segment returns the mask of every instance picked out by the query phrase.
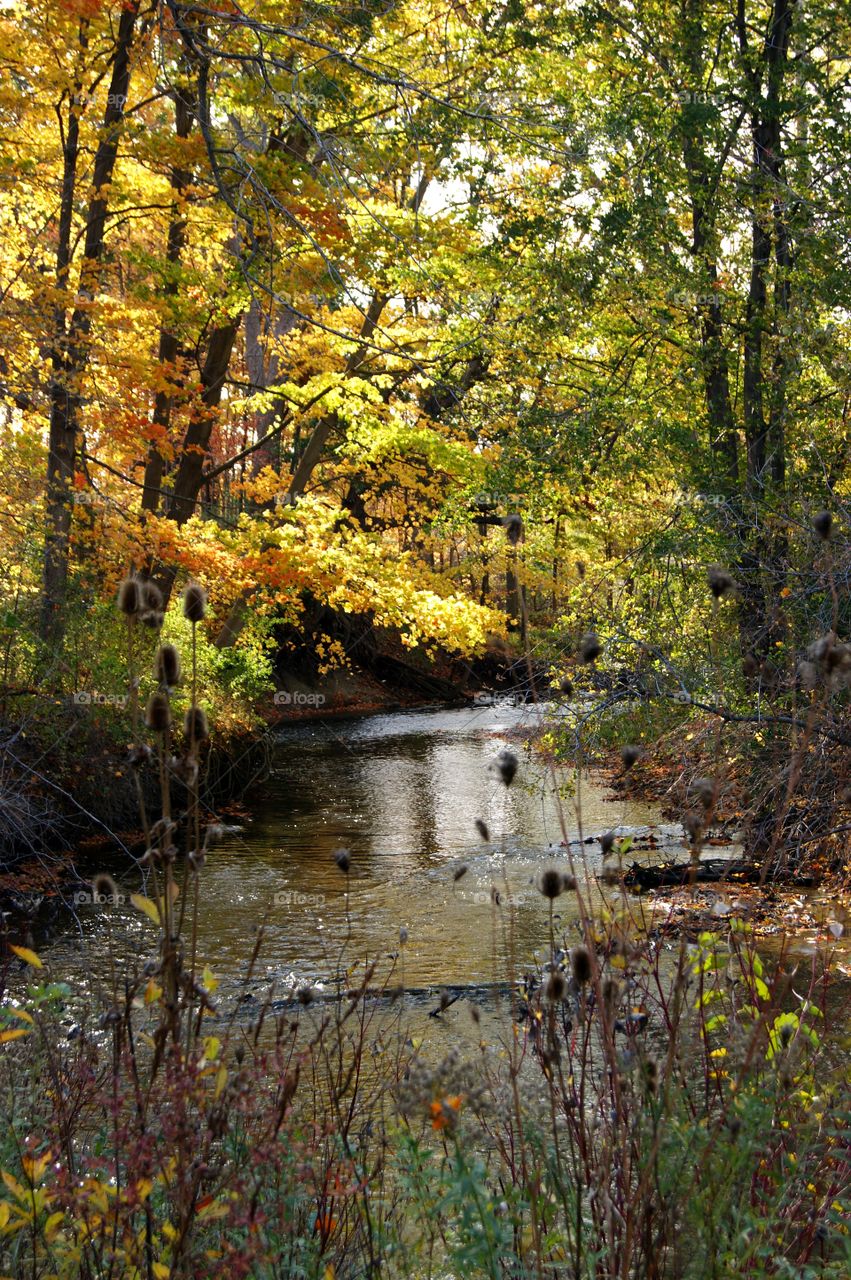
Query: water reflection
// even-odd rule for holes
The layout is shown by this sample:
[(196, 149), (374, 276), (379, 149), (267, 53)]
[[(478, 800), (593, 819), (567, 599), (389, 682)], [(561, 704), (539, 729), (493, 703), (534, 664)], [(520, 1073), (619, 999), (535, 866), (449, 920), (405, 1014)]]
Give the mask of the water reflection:
[[(399, 950), (399, 927), (409, 930), (404, 959), (406, 984), (479, 982), (504, 977), (509, 941), (490, 896), (494, 883), (514, 906), (513, 948), (518, 966), (526, 965), (546, 940), (547, 907), (533, 886), (542, 868), (556, 859), (566, 866), (559, 809), (546, 768), (525, 754), (514, 786), (507, 790), (490, 766), (509, 733), (536, 711), (508, 707), (402, 712), (343, 722), (314, 722), (282, 732), (273, 772), (248, 827), (211, 852), (204, 871), (199, 921), (199, 954), (220, 976), (236, 979), (262, 920), (266, 928), (260, 975), (287, 983), (326, 981), (334, 971), (344, 939), (348, 956), (385, 961)], [(584, 833), (598, 833), (616, 824), (639, 825), (658, 819), (652, 805), (611, 802), (600, 784), (586, 779), (581, 788)], [(103, 912), (84, 909), (80, 922), (51, 947), (72, 968), (80, 940), (93, 970), (106, 942)], [(154, 939), (129, 906), (112, 917), (113, 935), (139, 955)], [(343, 845), (353, 852), (349, 879), (334, 866), (333, 851)], [(578, 833), (576, 804), (567, 802), (563, 817), (570, 836)], [(477, 817), (488, 822), (492, 841), (485, 846), (474, 827)], [(576, 908), (566, 895), (557, 903), (567, 921)], [(599, 866), (599, 846), (588, 851), (592, 866)], [(469, 871), (455, 884), (452, 875), (463, 864)]]

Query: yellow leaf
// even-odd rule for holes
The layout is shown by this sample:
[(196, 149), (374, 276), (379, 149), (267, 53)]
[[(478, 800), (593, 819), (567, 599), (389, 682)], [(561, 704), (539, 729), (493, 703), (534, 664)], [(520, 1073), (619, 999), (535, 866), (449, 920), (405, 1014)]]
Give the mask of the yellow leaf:
[(223, 1064), (217, 1071), (214, 1094), (214, 1100), (219, 1098), (225, 1086), (228, 1075), (227, 1069)]
[(0, 1043), (5, 1043), (29, 1035), (30, 1033), (29, 1029), (21, 1028), (0, 1033)]
[(4, 1011), (9, 1014), (29, 1023), (30, 1025), (34, 1025), (34, 1021), (30, 1013), (24, 1009), (9, 1006), (8, 1005)]
[(28, 948), (10, 944), (10, 948), (15, 954), (29, 965), (36, 968), (43, 968), (43, 962), (35, 952)]
[(221, 1046), (220, 1040), (216, 1036), (211, 1036), (204, 1039), (203, 1044), (203, 1050), (205, 1058), (209, 1061), (213, 1061), (218, 1058)]
[(147, 915), (157, 927), (161, 927), (161, 917), (158, 903), (140, 894), (131, 894), (130, 899), (132, 904)]
[(210, 994), (214, 994), (219, 985), (219, 981), (208, 967), (205, 967), (202, 974), (202, 982), (204, 987)]
[(64, 1212), (58, 1211), (49, 1216), (45, 1223), (44, 1230), (45, 1237), (49, 1244), (55, 1237), (64, 1219)]
[(52, 1158), (50, 1151), (39, 1157), (24, 1156), (22, 1159), (22, 1165), (27, 1176), (31, 1184), (36, 1185), (40, 1182)]
[(168, 1280), (171, 1273), (169, 1267), (162, 1263), (158, 1262), (153, 1262), (153, 1273), (157, 1278), (157, 1280)]
[(24, 1188), (10, 1173), (3, 1171), (2, 1176), (3, 1181), (8, 1189), (21, 1203), (29, 1205), (31, 1203), (31, 1199), (29, 1190)]
[(222, 1218), (228, 1216), (230, 1211), (229, 1206), (225, 1203), (211, 1199), (208, 1201), (202, 1202), (196, 1211), (197, 1218)]

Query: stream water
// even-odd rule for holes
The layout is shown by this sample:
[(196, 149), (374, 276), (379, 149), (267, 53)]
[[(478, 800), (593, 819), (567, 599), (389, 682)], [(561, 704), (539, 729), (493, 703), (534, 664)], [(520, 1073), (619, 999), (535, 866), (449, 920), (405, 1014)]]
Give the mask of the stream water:
[[(221, 980), (220, 997), (236, 996), (260, 923), (266, 930), (250, 991), (266, 991), (271, 981), (280, 997), (305, 985), (327, 990), (335, 973), (356, 961), (373, 960), (385, 976), (396, 956), (394, 982), (413, 988), (489, 983), (524, 970), (549, 949), (548, 904), (535, 887), (542, 870), (552, 865), (568, 868), (563, 832), (586, 837), (617, 827), (659, 826), (661, 816), (653, 804), (612, 800), (604, 784), (593, 776), (581, 778), (580, 795), (555, 796), (549, 771), (536, 756), (517, 747), (522, 760), (514, 784), (506, 789), (493, 765), (497, 754), (517, 730), (530, 725), (541, 711), (507, 703), (485, 707), (404, 711), (352, 719), (303, 722), (280, 732), (272, 775), (252, 804), (252, 819), (210, 852), (201, 880), (198, 956)], [(83, 977), (88, 984), (106, 980), (109, 947), (144, 961), (155, 949), (152, 926), (128, 901), (140, 882), (125, 872), (120, 878), (123, 901), (107, 909), (83, 903), (39, 947), (56, 972)], [(556, 902), (556, 925), (569, 936), (577, 911), (575, 894), (563, 894)], [(591, 877), (603, 860), (597, 841), (581, 847)], [(334, 864), (335, 850), (350, 849), (351, 869), (348, 878)], [(683, 852), (669, 828), (669, 841), (657, 857)], [(491, 839), (486, 843), (475, 829), (477, 818), (487, 823)], [(491, 888), (496, 886), (508, 911), (493, 908)]]
[[(310, 721), (281, 731), (271, 776), (253, 805), (251, 823), (229, 835), (209, 854), (203, 875), (199, 919), (199, 955), (223, 978), (235, 981), (242, 971), (258, 925), (265, 921), (265, 938), (257, 975), (286, 987), (323, 982), (335, 971), (344, 939), (347, 957), (382, 959), (400, 950), (400, 929), (407, 929), (404, 978), (407, 986), (489, 982), (506, 958), (507, 939), (493, 927), (492, 884), (513, 909), (513, 948), (518, 965), (528, 964), (547, 938), (548, 905), (534, 887), (541, 870), (554, 863), (567, 868), (562, 822), (571, 837), (579, 835), (576, 798), (556, 799), (548, 770), (521, 749), (521, 766), (512, 787), (505, 788), (492, 764), (509, 735), (541, 712), (505, 703), (496, 706), (394, 712), (344, 721)], [(127, 900), (108, 911), (83, 903), (49, 944), (47, 954), (71, 971), (98, 972), (108, 944), (137, 951), (150, 929)], [(659, 816), (653, 805), (611, 801), (600, 781), (584, 777), (579, 791), (583, 834), (593, 836), (614, 826), (652, 824)], [(336, 867), (333, 853), (343, 846), (352, 852), (349, 878)], [(563, 895), (556, 904), (562, 917), (576, 911), (573, 895)], [(600, 864), (600, 845), (588, 845), (589, 868)], [(476, 818), (487, 822), (491, 840), (485, 843), (475, 828)], [(127, 894), (140, 887), (124, 876)], [(453, 878), (462, 865), (469, 869), (457, 883)]]

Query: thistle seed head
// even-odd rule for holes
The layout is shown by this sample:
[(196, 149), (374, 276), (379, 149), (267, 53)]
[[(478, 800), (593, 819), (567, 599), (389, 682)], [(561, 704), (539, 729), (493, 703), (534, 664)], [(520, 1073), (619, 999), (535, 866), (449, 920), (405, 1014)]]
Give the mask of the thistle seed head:
[(163, 598), (162, 593), (157, 585), (151, 580), (145, 580), (141, 585), (142, 602), (145, 608), (153, 612), (161, 612), (163, 605)]
[(814, 531), (821, 541), (826, 542), (830, 539), (832, 533), (833, 519), (832, 515), (828, 510), (823, 510), (814, 517), (812, 523)]
[(723, 567), (716, 565), (710, 567), (707, 574), (707, 580), (712, 596), (717, 600), (733, 593), (736, 588), (735, 580)]
[(574, 948), (570, 954), (571, 971), (576, 984), (581, 987), (585, 985), (591, 980), (592, 972), (592, 965), (590, 953), (583, 944)]
[(506, 533), (507, 540), (511, 545), (516, 546), (523, 536), (523, 521), (519, 514), (513, 513), (505, 517), (503, 523)]
[(617, 1007), (620, 1001), (622, 994), (621, 984), (615, 979), (610, 977), (605, 980), (602, 987), (602, 997), (607, 1010), (611, 1014)]
[(815, 663), (805, 660), (798, 665), (798, 675), (801, 685), (805, 690), (812, 691), (817, 686), (819, 675), (819, 670)]
[(204, 618), (206, 611), (207, 597), (204, 589), (198, 582), (190, 582), (183, 592), (183, 612), (187, 620), (194, 624), (200, 623)]
[(206, 715), (201, 708), (196, 707), (187, 709), (184, 719), (184, 729), (187, 739), (198, 741), (203, 741), (209, 738), (209, 727)]
[(163, 733), (167, 731), (171, 724), (171, 711), (168, 697), (162, 693), (154, 693), (149, 700), (146, 712), (146, 723), (148, 728), (154, 731)]
[(163, 685), (169, 688), (173, 688), (179, 683), (181, 669), (180, 656), (178, 651), (174, 645), (169, 643), (160, 646), (156, 654), (154, 670), (155, 678)]
[(119, 896), (119, 890), (117, 885), (112, 876), (107, 873), (100, 873), (94, 877), (92, 884), (93, 891), (96, 901), (102, 897), (115, 901)]
[(339, 848), (333, 855), (336, 866), (342, 873), (348, 875), (350, 870), (351, 862), (351, 856), (350, 851), (344, 848)]
[(683, 826), (691, 841), (696, 842), (702, 835), (704, 823), (704, 815), (697, 812), (690, 812), (685, 815), (683, 819)]
[(600, 640), (596, 633), (592, 632), (588, 632), (582, 638), (580, 643), (578, 655), (580, 662), (587, 665), (594, 662), (600, 655), (602, 651), (602, 645)]
[(709, 810), (712, 806), (715, 796), (715, 784), (710, 778), (697, 778), (691, 784), (689, 788), (689, 795), (703, 805), (704, 809)]
[(120, 585), (117, 600), (117, 604), (120, 611), (129, 617), (134, 617), (139, 613), (142, 601), (138, 580), (132, 576), (124, 579)]
[(558, 1003), (564, 999), (566, 988), (566, 982), (563, 973), (558, 969), (553, 969), (550, 974), (545, 989), (546, 998), (553, 1003)]
[(150, 747), (146, 744), (139, 744), (131, 747), (128, 752), (127, 762), (130, 767), (134, 769), (138, 769), (142, 767), (150, 761), (153, 753)]
[(551, 901), (553, 901), (559, 897), (564, 888), (562, 873), (554, 868), (549, 868), (542, 873), (539, 885), (539, 890), (544, 897)]
[(498, 755), (495, 762), (496, 767), (504, 784), (510, 786), (517, 772), (519, 761), (515, 753), (510, 749), (506, 747), (501, 750)]

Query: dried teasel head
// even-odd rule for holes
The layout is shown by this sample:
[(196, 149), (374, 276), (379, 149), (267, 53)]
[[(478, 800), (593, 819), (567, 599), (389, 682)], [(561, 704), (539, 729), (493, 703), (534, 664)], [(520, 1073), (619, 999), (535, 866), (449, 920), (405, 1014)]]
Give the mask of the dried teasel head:
[(179, 682), (181, 671), (180, 655), (177, 649), (173, 644), (168, 643), (160, 646), (155, 657), (154, 671), (155, 677), (162, 685), (173, 689)]
[(519, 514), (513, 513), (505, 517), (503, 521), (507, 539), (511, 545), (516, 546), (520, 541), (523, 535), (523, 521)]
[(171, 758), (170, 767), (175, 777), (188, 788), (193, 788), (197, 782), (199, 771), (199, 765), (196, 756), (188, 751), (184, 756)]
[(818, 684), (819, 676), (819, 668), (814, 662), (807, 660), (803, 660), (798, 666), (797, 672), (800, 683), (803, 689), (810, 691), (814, 690)]
[(584, 945), (579, 945), (570, 952), (570, 961), (572, 976), (577, 985), (581, 987), (590, 982), (592, 975), (592, 964), (590, 952)]
[(812, 521), (812, 526), (814, 531), (820, 540), (825, 542), (829, 540), (832, 534), (833, 520), (832, 514), (828, 510), (823, 510), (816, 515)]
[(344, 848), (340, 848), (334, 852), (334, 860), (337, 867), (342, 873), (348, 875), (350, 870), (351, 862), (351, 856), (350, 851)]
[(597, 634), (593, 632), (587, 632), (581, 639), (578, 653), (579, 661), (586, 665), (594, 662), (600, 655), (602, 651), (602, 644)]
[(489, 829), (485, 821), (481, 819), (475, 819), (475, 825), (476, 829), (482, 840), (486, 842), (486, 843), (490, 841), (490, 834)]
[(140, 583), (142, 604), (145, 609), (154, 612), (161, 612), (163, 607), (163, 597), (160, 589), (154, 581), (150, 580), (146, 580)]
[(184, 719), (184, 731), (187, 738), (197, 741), (203, 741), (209, 738), (209, 727), (206, 715), (201, 708), (196, 707), (187, 709)]
[(517, 772), (519, 765), (519, 760), (515, 753), (509, 748), (503, 748), (499, 753), (495, 761), (495, 766), (503, 782), (506, 786), (510, 786)]
[(711, 808), (715, 798), (715, 784), (710, 778), (696, 778), (690, 785), (688, 791), (689, 796), (700, 803), (706, 811)]
[(574, 690), (574, 685), (570, 678), (564, 675), (559, 682), (559, 691), (566, 696), (571, 696)]
[(92, 884), (93, 893), (96, 901), (102, 899), (107, 899), (115, 903), (120, 898), (120, 894), (117, 884), (111, 875), (107, 873), (100, 873), (94, 877)]
[(453, 883), (456, 883), (466, 875), (469, 869), (467, 865), (462, 865), (456, 869), (453, 875)]
[(554, 868), (548, 868), (542, 873), (539, 884), (539, 890), (542, 895), (549, 900), (553, 901), (559, 897), (564, 888), (564, 883), (562, 873)]
[(603, 855), (608, 855), (613, 849), (616, 839), (615, 832), (610, 830), (604, 833), (599, 837), (599, 841)]
[(626, 745), (621, 750), (620, 754), (624, 769), (628, 771), (638, 762), (642, 755), (642, 751), (641, 747), (634, 745)]
[(190, 582), (183, 592), (183, 612), (187, 620), (194, 624), (200, 623), (204, 618), (206, 612), (207, 598), (204, 588), (198, 582)]
[(135, 617), (140, 611), (142, 604), (142, 596), (139, 581), (131, 576), (124, 579), (120, 585), (117, 598), (117, 605), (119, 610), (129, 617)]
[(134, 769), (140, 769), (151, 760), (153, 754), (151, 748), (146, 744), (137, 744), (128, 749), (127, 764)]
[(171, 711), (168, 697), (162, 693), (154, 693), (149, 700), (146, 712), (146, 723), (148, 728), (156, 732), (167, 732), (171, 724)]
[(710, 567), (707, 573), (707, 580), (711, 594), (716, 600), (733, 594), (736, 588), (736, 582), (727, 570), (720, 566), (715, 565)]
[(566, 991), (566, 982), (563, 973), (558, 969), (553, 969), (550, 973), (546, 984), (545, 991), (546, 998), (553, 1003), (558, 1003), (564, 999)]
[(702, 837), (704, 826), (704, 815), (696, 812), (688, 812), (683, 819), (683, 826), (687, 834), (692, 842), (696, 842)]
[(821, 663), (829, 666), (831, 661), (831, 653), (837, 641), (837, 635), (832, 629), (811, 643), (807, 650), (806, 657), (810, 662)]
[(603, 982), (602, 989), (602, 998), (607, 1011), (610, 1015), (615, 1011), (621, 1000), (623, 991), (620, 982), (616, 979), (609, 977)]

